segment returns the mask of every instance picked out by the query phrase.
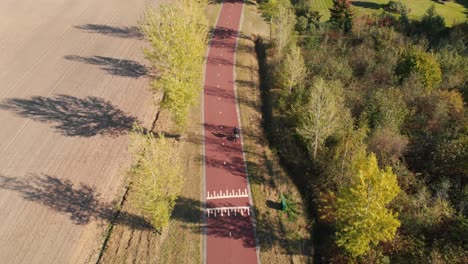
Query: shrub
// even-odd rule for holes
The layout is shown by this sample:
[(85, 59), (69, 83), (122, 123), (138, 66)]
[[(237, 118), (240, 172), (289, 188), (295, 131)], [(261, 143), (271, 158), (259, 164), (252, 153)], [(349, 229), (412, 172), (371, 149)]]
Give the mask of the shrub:
[(284, 202), (286, 206), (284, 212), (286, 213), (288, 220), (292, 222), (296, 221), (298, 216), (300, 212), (298, 208), (298, 204), (293, 200), (290, 194), (283, 194), (285, 195), (281, 195), (281, 202), (285, 201)]
[(395, 129), (389, 128), (385, 128), (381, 129), (377, 129), (370, 137), (368, 141), (368, 150), (376, 154), (379, 161), (379, 165), (383, 166), (387, 166), (391, 165), (396, 164), (405, 151), (405, 149), (408, 143), (408, 138), (405, 136), (398, 133)]
[(403, 2), (391, 0), (390, 2), (383, 8), (389, 12), (397, 14), (409, 13), (409, 9), (407, 7)]

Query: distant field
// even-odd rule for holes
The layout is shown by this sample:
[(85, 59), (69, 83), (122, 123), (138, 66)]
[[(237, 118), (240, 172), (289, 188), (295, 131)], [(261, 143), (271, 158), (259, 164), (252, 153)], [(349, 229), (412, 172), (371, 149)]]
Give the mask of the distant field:
[(327, 21), (329, 18), (330, 17), (329, 8), (331, 8), (333, 1), (331, 0), (314, 0), (313, 3), (313, 9), (320, 12), (322, 16), (322, 21)]
[[(461, 22), (467, 20), (468, 10), (468, 0), (454, 0), (445, 4), (440, 4), (430, 0), (402, 0), (411, 10), (409, 15), (411, 19), (418, 19), (423, 16), (427, 9), (434, 4), (437, 12), (444, 17), (448, 26), (450, 26), (455, 22)], [(352, 1), (356, 15), (361, 15), (359, 14), (379, 13), (383, 11), (383, 6), (389, 2), (389, 0), (362, 0), (358, 1)], [(313, 7), (316, 10), (321, 12), (322, 16), (322, 21), (328, 20), (329, 16), (329, 9), (332, 5), (332, 0), (315, 0)]]

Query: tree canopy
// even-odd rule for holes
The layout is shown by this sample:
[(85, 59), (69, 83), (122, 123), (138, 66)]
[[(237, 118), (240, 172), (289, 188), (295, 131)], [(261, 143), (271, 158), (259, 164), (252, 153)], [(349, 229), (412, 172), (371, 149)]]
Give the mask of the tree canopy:
[(145, 134), (140, 127), (136, 127), (130, 134), (131, 140), (130, 150), (136, 163), (129, 172), (131, 186), (134, 190), (134, 195), (132, 199), (137, 208), (141, 211), (143, 215), (149, 219), (155, 230), (161, 231), (168, 223), (177, 198), (180, 194), (184, 178), (183, 175), (182, 162), (179, 152), (179, 147), (162, 136), (154, 137), (152, 133)]
[(350, 184), (342, 188), (337, 195), (336, 205), (337, 223), (338, 228), (337, 233), (337, 239), (336, 243), (344, 248), (353, 257), (361, 256), (369, 251), (371, 246), (376, 245), (382, 241), (388, 241), (394, 238), (396, 230), (401, 224), (396, 218), (396, 214), (392, 213), (388, 208), (389, 203), (395, 198), (400, 191), (396, 176), (388, 166), (384, 171), (379, 169), (376, 155), (372, 154), (367, 157), (356, 160), (354, 166), (354, 174)]
[(206, 1), (176, 0), (169, 3), (160, 4), (159, 9), (147, 8), (144, 18), (140, 23), (140, 28), (149, 42), (151, 47), (144, 50), (144, 54), (151, 64), (157, 75), (151, 83), (151, 87), (156, 91), (162, 91), (164, 95), (161, 106), (171, 112), (176, 123), (181, 129), (185, 128), (189, 107), (197, 103), (197, 99), (202, 87), (203, 70), (208, 34), (208, 23), (205, 12)]

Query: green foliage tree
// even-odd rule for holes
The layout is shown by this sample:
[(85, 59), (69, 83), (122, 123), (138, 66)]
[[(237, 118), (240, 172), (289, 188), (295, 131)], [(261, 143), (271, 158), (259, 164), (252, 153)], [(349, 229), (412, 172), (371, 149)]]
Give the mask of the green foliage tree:
[(275, 13), (277, 13), (277, 11), (279, 4), (283, 1), (279, 0), (261, 0), (263, 1), (259, 1), (261, 10), (262, 10), (262, 14), (265, 18), (266, 20), (271, 21), (272, 18)]
[(375, 155), (371, 155), (358, 159), (354, 165), (354, 178), (349, 185), (341, 189), (337, 194), (336, 207), (337, 226), (338, 227), (336, 244), (344, 248), (352, 257), (357, 257), (363, 255), (370, 250), (371, 246), (375, 246), (382, 241), (388, 241), (394, 238), (396, 230), (401, 224), (396, 218), (396, 214), (392, 213), (387, 207), (390, 202), (396, 197), (400, 190), (398, 185), (396, 176), (388, 166), (385, 170), (380, 170)]
[[(430, 154), (426, 167), (438, 172), (441, 175), (450, 176), (456, 178), (461, 178), (468, 179), (468, 122), (466, 116), (466, 111), (464, 108), (464, 102), (461, 94), (455, 91), (440, 91), (429, 98), (428, 102), (434, 108), (421, 114), (420, 121), (424, 122), (427, 128), (421, 131), (423, 136), (417, 140), (422, 141), (428, 138), (432, 139), (429, 146), (425, 146)], [(420, 144), (425, 144), (425, 142), (420, 142)]]
[(129, 172), (130, 186), (134, 191), (134, 195), (130, 197), (136, 207), (140, 210), (143, 215), (149, 219), (152, 225), (157, 231), (161, 231), (169, 222), (176, 200), (180, 194), (183, 183), (183, 169), (178, 146), (173, 144), (162, 136), (154, 137), (152, 133), (145, 134), (140, 127), (136, 127), (130, 134), (131, 143), (130, 150), (136, 163)]
[[(319, 208), (317, 223), (331, 230), (336, 226), (343, 251), (329, 244), (327, 239), (321, 240), (317, 251), (328, 263), (343, 262), (347, 258), (342, 254), (345, 250), (352, 256), (359, 256), (359, 262), (368, 263), (391, 262), (406, 263), (427, 263), (434, 261), (453, 263), (465, 263), (463, 229), (455, 228), (450, 235), (445, 235), (454, 222), (466, 223), (468, 165), (468, 130), (466, 115), (468, 93), (466, 50), (468, 22), (446, 29), (434, 13), (427, 15), (424, 23), (428, 28), (423, 31), (421, 21), (410, 20), (405, 8), (400, 8), (400, 20), (388, 13), (357, 19), (350, 33), (328, 31), (326, 24), (308, 32), (309, 22), (303, 15), (309, 8), (298, 8), (305, 0), (292, 0), (297, 18), (296, 30), (301, 34), (297, 44), (293, 38), (284, 50), (283, 60), (293, 45), (299, 45), (310, 76), (327, 80), (325, 84), (333, 86), (338, 80), (343, 86), (340, 104), (350, 108), (351, 118), (342, 118), (347, 114), (334, 114), (331, 119), (321, 118), (325, 109), (333, 109), (334, 96), (328, 96), (331, 91), (317, 91), (306, 85), (292, 89), (290, 93), (285, 88), (279, 97), (275, 86), (266, 92), (271, 119), (266, 119), (273, 131), (272, 142), (286, 163), (295, 169), (310, 168), (310, 173), (304, 173), (305, 188), (314, 195), (309, 201)], [(371, 179), (386, 179), (382, 175), (390, 171), (377, 166), (391, 165), (404, 192), (400, 192), (392, 202), (390, 207), (398, 213), (398, 221), (389, 209), (390, 197), (395, 197), (389, 190), (383, 191), (382, 203), (369, 203), (380, 213), (369, 214), (363, 209), (367, 192), (373, 191), (369, 197), (380, 199), (381, 191), (376, 192), (377, 187), (364, 180), (362, 175), (371, 175), (365, 165), (360, 178), (355, 164), (366, 163), (370, 152), (376, 155), (375, 170), (379, 176)], [(271, 71), (265, 71), (276, 81), (281, 74), (284, 61), (276, 57), (268, 61)], [(398, 237), (388, 243), (398, 225), (401, 220)], [(298, 139), (287, 133), (292, 130), (297, 131)], [(314, 35), (318, 41), (310, 42), (306, 39)], [(327, 93), (326, 99), (314, 100)], [(281, 82), (264, 82), (267, 86)], [(303, 152), (303, 145), (309, 147), (308, 152)], [(313, 157), (313, 162), (306, 160), (307, 155)], [(379, 188), (397, 185), (381, 184)], [(323, 237), (333, 235), (325, 230)], [(342, 209), (338, 215), (338, 205), (349, 210)], [(388, 242), (374, 246), (381, 241)], [(316, 102), (327, 101), (324, 105)], [(434, 35), (430, 32), (434, 26)]]
[(455, 42), (460, 42), (460, 38), (454, 36), (450, 40), (452, 41), (445, 43), (446, 46), (437, 52), (436, 56), (441, 68), (443, 74), (442, 79), (442, 87), (448, 89), (457, 89), (461, 90), (464, 84), (468, 78), (468, 56), (464, 56), (464, 47), (459, 49), (463, 51), (459, 51), (454, 47), (458, 46), (462, 46), (465, 44), (460, 44)]
[(435, 7), (433, 4), (426, 12), (424, 16), (423, 16), (419, 25), (421, 30), (430, 40), (435, 41), (439, 41), (435, 39), (446, 29), (445, 19), (436, 12)]
[(400, 82), (407, 78), (413, 73), (419, 74), (425, 86), (427, 92), (433, 91), (441, 83), (442, 79), (442, 73), (439, 64), (436, 59), (433, 55), (422, 50), (418, 48), (413, 48), (406, 52), (405, 52), (397, 66), (396, 70), (396, 74), (400, 77)]
[(294, 6), (297, 19), (296, 30), (298, 30), (301, 34), (305, 34), (310, 33), (314, 29), (318, 28), (320, 24), (321, 15), (319, 11), (313, 10), (312, 5), (314, 0), (299, 0), (297, 1), (292, 1)]
[(404, 99), (403, 94), (400, 89), (392, 88), (385, 89), (381, 89), (375, 90), (367, 101), (367, 104), (365, 110), (370, 123), (371, 127), (383, 127), (394, 128), (397, 132), (401, 128), (407, 115), (409, 112)]
[(351, 4), (350, 0), (333, 0), (333, 7), (329, 9), (330, 11), (330, 22), (331, 22), (337, 26), (337, 28), (341, 30), (346, 33), (350, 32), (352, 28), (352, 21), (353, 13), (351, 9)]
[(459, 177), (468, 180), (468, 126), (457, 133), (453, 133), (450, 137), (442, 139), (435, 147), (435, 150), (433, 154), (434, 160), (434, 169), (442, 174), (448, 175), (452, 175), (458, 178)]
[(467, 163), (463, 161), (466, 156), (465, 148), (468, 149), (466, 138), (468, 134), (468, 128), (462, 95), (456, 91), (437, 90), (430, 94), (419, 98), (414, 103), (415, 113), (408, 122), (407, 127), (411, 129), (412, 134), (410, 152), (407, 160), (414, 169), (419, 170), (429, 170), (440, 175), (458, 177), (468, 177)]
[(144, 54), (158, 75), (151, 83), (152, 90), (163, 91), (163, 98), (161, 106), (171, 112), (177, 125), (181, 129), (185, 128), (189, 107), (195, 104), (202, 87), (202, 73), (208, 35), (208, 22), (205, 13), (206, 1), (176, 0), (169, 3), (160, 4), (159, 9), (150, 8), (146, 10), (144, 18), (140, 23), (140, 28), (150, 44), (150, 48), (145, 49)]
[(318, 149), (322, 147), (325, 140), (341, 126), (341, 121), (344, 117), (349, 115), (348, 110), (344, 108), (343, 99), (343, 91), (340, 85), (336, 83), (329, 83), (319, 77), (308, 90), (308, 100), (306, 104), (297, 110), (296, 114), (298, 120), (297, 133), (301, 136), (308, 147), (314, 159), (316, 158)]

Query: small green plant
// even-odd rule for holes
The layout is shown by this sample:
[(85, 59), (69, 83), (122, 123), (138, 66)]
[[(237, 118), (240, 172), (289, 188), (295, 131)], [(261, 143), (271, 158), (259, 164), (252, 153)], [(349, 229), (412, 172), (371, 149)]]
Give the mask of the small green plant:
[(281, 194), (280, 199), (282, 207), (282, 211), (287, 215), (289, 221), (293, 221), (297, 220), (298, 215), (300, 211), (298, 208), (298, 205), (292, 200), (290, 195), (285, 194)]

